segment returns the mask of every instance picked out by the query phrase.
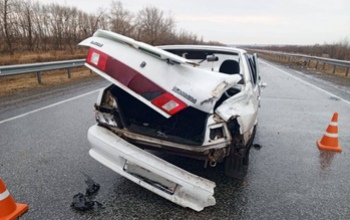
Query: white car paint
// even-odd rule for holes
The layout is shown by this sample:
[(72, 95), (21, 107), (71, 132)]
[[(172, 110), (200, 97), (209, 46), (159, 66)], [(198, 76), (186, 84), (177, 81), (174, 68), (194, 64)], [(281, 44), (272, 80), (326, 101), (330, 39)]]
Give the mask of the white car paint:
[[(243, 143), (247, 144), (253, 134), (254, 128), (257, 123), (257, 110), (259, 106), (260, 92), (257, 63), (256, 57), (248, 58), (246, 51), (240, 49), (227, 47), (188, 45), (174, 45), (162, 46), (157, 48), (115, 33), (99, 30), (92, 37), (82, 41), (79, 45), (87, 46), (109, 56), (126, 66), (128, 71), (139, 74), (186, 104), (186, 108), (192, 107), (208, 114), (205, 125), (203, 140), (201, 146), (194, 146), (145, 135), (123, 128), (119, 128), (112, 114), (97, 111), (98, 123), (111, 126), (109, 130), (103, 127), (95, 125), (89, 129), (88, 138), (91, 145), (90, 155), (98, 161), (128, 179), (161, 196), (181, 206), (191, 208), (197, 211), (215, 204), (214, 191), (215, 183), (187, 172), (137, 147), (138, 144), (150, 146), (160, 149), (164, 147), (182, 151), (196, 153), (207, 156), (206, 163), (209, 161), (212, 166), (218, 161), (229, 155), (233, 139), (228, 124), (233, 120), (237, 120), (239, 127), (239, 133), (243, 138)], [(96, 65), (100, 56), (96, 56), (87, 61), (86, 66), (166, 118), (170, 118), (174, 116), (157, 107), (150, 101), (133, 89), (129, 84), (106, 72)], [(212, 51), (224, 53), (217, 62), (205, 61), (199, 58), (191, 59), (185, 58), (187, 54), (176, 55), (167, 51), (184, 49)], [(231, 75), (219, 72), (220, 66), (227, 58), (239, 62), (240, 71)], [(97, 102), (97, 106), (102, 104), (107, 87), (101, 91)], [(222, 136), (217, 137), (210, 137), (211, 131), (216, 129), (222, 130)], [(214, 107), (223, 96), (227, 98), (214, 110)], [(230, 88), (236, 88), (237, 92), (232, 95), (228, 92)], [(114, 100), (108, 105), (113, 108), (118, 107)], [(253, 74), (252, 68), (255, 68), (255, 75)], [(127, 140), (132, 140), (132, 144)]]

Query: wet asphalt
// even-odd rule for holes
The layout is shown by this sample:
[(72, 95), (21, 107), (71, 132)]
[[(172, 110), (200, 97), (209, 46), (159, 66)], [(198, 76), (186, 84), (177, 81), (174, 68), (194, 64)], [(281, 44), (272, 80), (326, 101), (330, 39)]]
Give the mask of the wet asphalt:
[[(33, 94), (23, 94), (0, 100), (0, 175), (14, 199), (18, 202), (29, 204), (29, 211), (19, 219), (350, 219), (350, 92), (349, 85), (337, 85), (324, 81), (315, 74), (306, 74), (261, 60), (260, 67), (262, 81), (267, 82), (269, 86), (263, 90), (262, 95), (258, 129), (254, 143), (259, 144), (262, 148), (252, 148), (250, 156), (250, 163), (247, 177), (242, 182), (227, 178), (224, 174), (222, 163), (214, 168), (203, 169), (203, 162), (169, 155), (159, 155), (165, 159), (187, 170), (216, 182), (215, 195), (217, 204), (198, 212), (180, 207), (152, 193), (125, 179), (92, 159), (88, 154), (89, 146), (86, 136), (87, 129), (94, 124), (93, 106), (98, 93), (92, 92), (70, 101), (63, 101), (100, 88), (108, 83), (98, 79), (62, 89), (56, 88), (49, 91), (39, 91), (42, 95), (33, 98)], [(315, 142), (322, 137), (334, 112), (339, 112), (339, 141), (343, 153), (319, 152)], [(80, 192), (84, 194), (86, 189), (85, 174), (100, 184), (100, 190), (89, 198), (101, 203), (104, 207), (96, 206), (91, 211), (81, 212), (70, 208), (74, 195)], [(63, 103), (28, 114), (24, 114), (61, 101)], [(3, 121), (18, 115), (22, 117)]]

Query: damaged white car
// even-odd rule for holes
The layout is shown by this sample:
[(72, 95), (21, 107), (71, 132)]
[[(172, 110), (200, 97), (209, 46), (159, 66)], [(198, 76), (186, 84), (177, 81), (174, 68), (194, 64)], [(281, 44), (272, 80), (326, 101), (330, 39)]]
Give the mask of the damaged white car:
[(92, 146), (89, 152), (91, 156), (101, 163), (130, 180), (175, 203), (198, 211), (215, 204), (214, 191), (215, 183), (190, 173), (171, 164), (146, 151), (145, 149), (157, 150), (205, 161), (204, 165), (216, 166), (217, 163), (225, 162), (225, 172), (228, 176), (241, 179), (246, 175), (250, 148), (255, 135), (260, 95), (259, 75), (257, 57), (249, 54), (244, 50), (228, 47), (188, 45), (174, 45), (155, 47), (112, 32), (99, 30), (91, 37), (78, 44), (90, 47), (86, 60), (86, 66), (112, 83), (111, 85), (101, 91), (95, 106), (97, 125), (92, 126), (88, 132), (88, 139)]

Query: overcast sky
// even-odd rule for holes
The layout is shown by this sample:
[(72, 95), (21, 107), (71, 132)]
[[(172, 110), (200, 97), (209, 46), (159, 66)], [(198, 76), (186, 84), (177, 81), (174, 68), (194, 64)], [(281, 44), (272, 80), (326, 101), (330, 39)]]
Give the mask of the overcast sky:
[[(179, 30), (183, 29), (200, 37), (203, 37), (205, 41), (217, 41), (229, 44), (312, 44), (320, 43), (318, 44), (337, 42), (347, 37), (350, 41), (350, 0), (166, 0), (121, 0), (124, 9), (136, 14), (137, 12), (145, 7), (152, 6), (172, 15), (176, 22), (176, 29)], [(44, 3), (55, 2), (63, 5), (76, 6), (81, 10), (91, 13), (97, 12), (98, 8), (104, 8), (108, 10), (111, 0), (39, 0)]]

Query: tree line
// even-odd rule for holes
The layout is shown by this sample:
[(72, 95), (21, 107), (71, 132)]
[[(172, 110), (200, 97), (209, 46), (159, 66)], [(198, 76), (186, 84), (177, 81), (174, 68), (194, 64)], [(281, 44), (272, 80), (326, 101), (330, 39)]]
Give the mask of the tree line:
[(13, 54), (16, 52), (29, 51), (34, 52), (39, 51), (62, 50), (69, 50), (74, 53), (77, 43), (93, 34), (96, 30), (101, 29), (110, 30), (153, 45), (172, 44), (221, 44), (217, 42), (205, 42), (195, 34), (184, 30), (177, 31), (174, 18), (155, 7), (146, 7), (136, 13), (133, 13), (125, 9), (120, 1), (112, 0), (109, 6), (109, 10), (98, 9), (93, 13), (87, 13), (72, 6), (63, 6), (56, 3), (44, 4), (40, 2), (29, 0), (0, 0), (0, 53)]
[[(12, 54), (25, 51), (34, 52), (58, 50), (70, 51), (73, 54), (76, 50), (77, 43), (93, 34), (96, 30), (101, 29), (110, 30), (117, 33), (125, 35), (152, 45), (177, 44), (200, 44), (223, 45), (214, 41), (204, 42), (203, 38), (185, 30), (177, 30), (175, 21), (171, 14), (167, 14), (157, 8), (152, 6), (146, 7), (135, 13), (126, 10), (121, 2), (116, 0), (111, 0), (108, 10), (98, 9), (93, 13), (87, 13), (72, 6), (60, 5), (56, 3), (44, 4), (34, 0), (0, 0), (0, 53), (5, 54)], [(346, 38), (332, 44), (321, 44), (303, 46), (293, 45), (289, 45), (279, 46), (275, 45), (259, 47), (264, 49), (292, 53), (297, 53), (306, 54), (314, 56), (321, 56), (339, 59), (350, 60), (350, 44), (348, 39)]]

